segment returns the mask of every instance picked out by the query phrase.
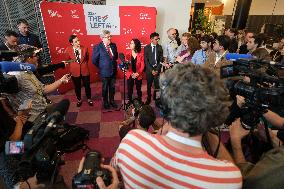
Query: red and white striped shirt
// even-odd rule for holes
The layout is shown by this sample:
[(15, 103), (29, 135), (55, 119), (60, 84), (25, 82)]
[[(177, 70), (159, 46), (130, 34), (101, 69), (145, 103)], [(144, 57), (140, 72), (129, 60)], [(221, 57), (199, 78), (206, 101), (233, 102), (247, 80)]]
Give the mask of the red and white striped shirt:
[(198, 155), (183, 151), (170, 145), (159, 135), (153, 135), (141, 130), (131, 130), (122, 141), (112, 161), (112, 165), (120, 170), (122, 175), (125, 188), (135, 189), (142, 188), (152, 188), (156, 189), (163, 188), (175, 188), (179, 189), (186, 188), (212, 188), (221, 189), (242, 188), (242, 177), (238, 168), (232, 163), (218, 160), (212, 157), (205, 152)]

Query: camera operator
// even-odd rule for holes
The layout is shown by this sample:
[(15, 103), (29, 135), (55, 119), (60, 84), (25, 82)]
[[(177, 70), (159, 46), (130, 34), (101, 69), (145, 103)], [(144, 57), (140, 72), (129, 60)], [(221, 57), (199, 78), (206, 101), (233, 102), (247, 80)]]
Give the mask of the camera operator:
[(139, 110), (136, 110), (136, 108), (133, 108), (132, 111), (132, 116), (120, 123), (119, 128), (119, 135), (122, 140), (130, 130), (136, 129), (140, 129), (146, 131), (148, 131), (150, 126), (155, 123), (156, 117), (155, 113), (153, 109), (150, 105), (142, 105), (141, 108), (139, 106)]
[[(18, 93), (11, 95), (7, 95), (7, 99), (8, 98), (13, 108), (16, 109), (19, 107), (19, 104), (23, 104), (24, 100), (32, 100), (32, 106), (30, 110), (30, 116), (29, 121), (33, 121), (39, 114), (46, 110), (48, 104), (44, 95), (54, 91), (62, 84), (67, 83), (71, 77), (67, 74), (60, 79), (51, 84), (47, 85), (42, 84), (36, 77), (32, 72), (26, 71), (22, 71), (20, 72), (9, 72), (10, 75), (15, 75), (18, 81), (20, 91)], [(38, 57), (35, 52), (36, 48), (31, 47), (21, 52), (22, 62), (33, 64), (38, 66)]]
[(166, 135), (153, 135), (142, 130), (133, 130), (128, 133), (121, 142), (115, 155), (112, 161), (112, 165), (119, 170), (122, 175), (123, 181), (126, 188), (231, 188), (241, 188), (242, 184), (242, 178), (239, 170), (234, 164), (227, 161), (218, 160), (210, 156), (203, 148), (201, 144), (202, 137), (211, 128), (220, 125), (225, 119), (228, 112), (226, 99), (228, 94), (222, 83), (210, 69), (190, 64), (178, 64), (161, 76), (160, 80), (161, 96), (163, 114), (169, 128)]
[[(21, 140), (23, 127), (26, 121), (27, 121), (27, 116), (25, 112), (19, 111), (17, 116), (13, 119), (9, 115), (5, 110), (5, 109), (2, 105), (2, 103), (0, 103), (0, 135), (0, 174), (6, 186), (3, 188), (12, 188), (14, 184), (13, 180), (12, 180), (14, 172), (14, 170), (16, 167), (19, 160), (18, 157), (9, 157), (4, 155), (5, 142), (9, 140), (14, 141)], [(1, 189), (1, 184), (0, 187)]]
[[(230, 126), (230, 138), (232, 146), (234, 157), (236, 163), (239, 167), (241, 169), (244, 180), (243, 181), (243, 189), (250, 188), (255, 188), (262, 189), (269, 188), (278, 189), (282, 189), (284, 184), (283, 177), (284, 171), (283, 173), (284, 159), (284, 150), (283, 146), (277, 147), (265, 153), (258, 162), (254, 164), (247, 162), (244, 156), (241, 143), (243, 138), (249, 133), (249, 130), (245, 130), (241, 125), (239, 118)], [(272, 141), (277, 138), (270, 134)], [(268, 114), (268, 117), (272, 116)]]
[[(284, 129), (284, 118), (279, 115), (276, 113), (270, 110), (266, 110), (266, 111), (263, 115), (263, 116), (270, 124), (279, 129)], [(243, 96), (237, 95), (236, 98), (238, 107), (242, 107), (245, 103), (245, 98)]]

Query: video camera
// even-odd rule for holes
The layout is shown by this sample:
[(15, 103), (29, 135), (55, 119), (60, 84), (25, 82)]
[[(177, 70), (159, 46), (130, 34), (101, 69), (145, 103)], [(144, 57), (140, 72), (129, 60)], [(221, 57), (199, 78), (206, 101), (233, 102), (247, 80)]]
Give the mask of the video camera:
[[(68, 99), (64, 99), (57, 105), (51, 113), (43, 113), (33, 122), (33, 126), (27, 133), (24, 137), (24, 152), (18, 165), (18, 167), (15, 171), (13, 177), (13, 182), (16, 183), (25, 181), (36, 174), (36, 176), (38, 183), (44, 183), (48, 182), (52, 184), (56, 181), (57, 175), (59, 170), (59, 166), (64, 164), (64, 160), (61, 160), (61, 155), (64, 153), (69, 152), (66, 146), (65, 142), (71, 147), (75, 146), (81, 138), (77, 136), (72, 136), (73, 132), (82, 134), (78, 128), (78, 130), (74, 129), (79, 127), (72, 127), (67, 124), (63, 124), (64, 117), (68, 110), (70, 103)], [(83, 139), (86, 139), (88, 133), (85, 133)], [(72, 140), (67, 140), (68, 138), (72, 138)]]
[(75, 189), (99, 189), (98, 185), (96, 183), (96, 178), (100, 176), (103, 180), (106, 186), (110, 185), (111, 183), (112, 177), (110, 172), (106, 169), (101, 168), (101, 161), (102, 157), (100, 153), (97, 151), (93, 150), (89, 152), (88, 152), (85, 158), (84, 164), (83, 165), (83, 169), (77, 174), (73, 177), (72, 184), (72, 188)]
[(16, 77), (11, 75), (5, 74), (4, 75), (1, 71), (0, 73), (0, 93), (6, 93), (10, 94), (17, 93), (19, 90), (17, 79)]
[[(283, 105), (284, 101), (284, 77), (282, 73), (284, 70), (284, 65), (278, 63), (272, 64), (255, 59), (240, 59), (233, 62), (233, 65), (225, 66), (221, 67), (220, 72), (221, 78), (227, 78), (237, 76), (245, 76), (249, 77), (250, 83), (240, 80), (235, 81), (229, 80), (227, 82), (227, 86), (233, 99), (238, 95), (243, 96), (246, 100), (245, 104), (238, 113), (234, 110), (238, 109), (231, 107), (231, 113), (228, 118), (226, 124), (229, 125), (233, 122), (235, 118), (239, 117), (241, 118), (242, 126), (247, 129), (253, 128), (259, 123), (259, 119), (262, 115), (268, 108), (272, 108)], [(236, 102), (232, 104), (236, 106)]]

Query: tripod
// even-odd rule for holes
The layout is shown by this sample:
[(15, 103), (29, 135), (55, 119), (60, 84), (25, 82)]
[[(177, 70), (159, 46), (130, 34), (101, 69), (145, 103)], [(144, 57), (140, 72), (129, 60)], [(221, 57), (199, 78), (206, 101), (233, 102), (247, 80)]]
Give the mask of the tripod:
[(125, 85), (126, 81), (126, 69), (122, 68), (124, 69), (120, 69), (123, 71), (123, 102), (118, 109), (112, 110), (107, 110), (102, 112), (105, 113), (116, 111), (120, 111), (121, 109), (125, 111), (126, 109), (126, 99), (125, 95), (126, 91), (126, 83)]

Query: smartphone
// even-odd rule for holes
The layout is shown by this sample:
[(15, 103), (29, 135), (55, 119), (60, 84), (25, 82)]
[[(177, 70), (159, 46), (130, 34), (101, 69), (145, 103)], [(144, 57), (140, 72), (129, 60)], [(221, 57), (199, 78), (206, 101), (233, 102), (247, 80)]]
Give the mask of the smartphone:
[(30, 103), (33, 101), (31, 100), (26, 100), (19, 106), (18, 111), (21, 111), (26, 110), (30, 108)]
[(24, 152), (24, 142), (22, 141), (7, 141), (5, 145), (5, 154), (8, 155), (12, 155), (23, 154)]

